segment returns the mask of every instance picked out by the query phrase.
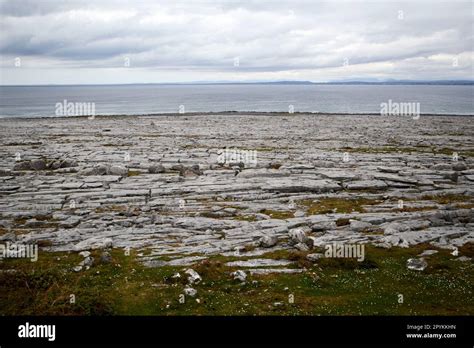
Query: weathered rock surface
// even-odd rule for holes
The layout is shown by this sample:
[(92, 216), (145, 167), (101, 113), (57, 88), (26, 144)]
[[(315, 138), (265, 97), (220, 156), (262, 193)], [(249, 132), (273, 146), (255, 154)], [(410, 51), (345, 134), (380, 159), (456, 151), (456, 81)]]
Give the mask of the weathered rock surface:
[[(369, 243), (383, 247), (407, 247), (426, 242), (437, 248), (451, 249), (474, 241), (474, 159), (469, 154), (474, 145), (474, 124), (461, 117), (421, 117), (416, 123), (410, 118), (384, 118), (371, 116), (325, 115), (227, 115), (128, 117), (29, 119), (0, 119), (0, 240), (24, 243), (42, 243), (45, 249), (55, 251), (82, 251), (114, 248), (137, 249), (142, 261), (151, 266), (190, 266), (215, 254), (255, 257), (281, 249), (308, 251), (329, 243)], [(247, 150), (256, 150), (256, 162), (219, 163), (219, 155), (226, 146), (248, 156)], [(263, 263), (258, 266), (283, 272), (281, 266), (267, 266)], [(454, 161), (449, 149), (460, 154), (459, 161)], [(458, 125), (462, 125), (462, 135), (450, 137), (445, 134), (460, 133)], [(307, 256), (312, 262), (320, 257), (316, 253)], [(344, 160), (345, 149), (350, 149), (349, 161)], [(263, 268), (256, 268), (250, 272), (266, 272)], [(108, 257), (100, 258), (99, 262), (110, 261)], [(151, 119), (158, 127), (149, 127)], [(22, 161), (15, 160), (19, 152)], [(151, 252), (142, 255), (144, 248)]]

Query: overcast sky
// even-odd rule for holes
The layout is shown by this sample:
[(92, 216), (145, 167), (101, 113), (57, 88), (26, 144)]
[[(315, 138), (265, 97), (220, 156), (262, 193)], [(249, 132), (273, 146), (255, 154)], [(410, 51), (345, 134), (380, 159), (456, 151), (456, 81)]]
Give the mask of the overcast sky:
[(452, 0), (443, 2), (427, 1), (380, 2), (366, 1), (290, 1), (276, 0), (242, 1), (124, 1), (98, 0), (88, 1), (0, 0), (0, 84), (151, 83), (201, 81), (262, 81), (291, 80), (329, 81), (347, 79), (473, 79), (474, 45), (473, 32), (473, 2)]

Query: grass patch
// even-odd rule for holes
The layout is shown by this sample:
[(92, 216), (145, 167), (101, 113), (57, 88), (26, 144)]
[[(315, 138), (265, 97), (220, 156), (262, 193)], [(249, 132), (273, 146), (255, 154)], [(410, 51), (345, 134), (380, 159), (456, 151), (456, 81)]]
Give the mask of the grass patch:
[(107, 206), (95, 208), (95, 213), (99, 213), (118, 212), (126, 212), (128, 208), (126, 207), (128, 206), (120, 205), (107, 205)]
[(289, 211), (279, 211), (267, 209), (264, 209), (260, 210), (260, 213), (267, 215), (274, 219), (287, 219), (292, 218), (294, 217), (294, 213)]
[(470, 200), (470, 197), (464, 195), (458, 194), (447, 194), (443, 195), (425, 195), (421, 197), (421, 200), (428, 200), (433, 201), (439, 204), (447, 204), (459, 202), (466, 202)]
[(405, 207), (401, 209), (396, 209), (397, 212), (412, 212), (423, 211), (434, 210), (438, 209), (437, 207), (433, 206), (424, 206), (422, 207)]
[(257, 221), (257, 218), (253, 215), (239, 215), (234, 217), (234, 220), (245, 221), (253, 222)]
[(337, 198), (324, 198), (316, 201), (312, 200), (303, 200), (298, 202), (299, 205), (306, 207), (308, 215), (325, 214), (337, 212), (339, 213), (365, 212), (364, 207), (366, 205), (372, 205), (376, 204), (380, 202), (379, 200), (364, 198), (345, 199)]
[(141, 174), (144, 174), (140, 171), (129, 170), (127, 176), (130, 177), (137, 176)]
[[(457, 262), (448, 250), (440, 250), (437, 254), (427, 257), (428, 268), (422, 272), (408, 270), (405, 265), (408, 258), (415, 257), (424, 250), (434, 248), (428, 244), (407, 248), (382, 249), (370, 246), (365, 246), (365, 259), (362, 263), (351, 259), (322, 258), (315, 264), (305, 262), (306, 253), (287, 250), (272, 251), (260, 257), (289, 259), (299, 264), (304, 263), (308, 271), (300, 274), (272, 274), (261, 276), (249, 276), (245, 285), (233, 280), (229, 273), (235, 269), (225, 266), (226, 259), (221, 256), (213, 256), (192, 267), (202, 276), (202, 282), (192, 286), (199, 292), (196, 298), (186, 297), (184, 305), (178, 301), (183, 291), (187, 278), (184, 272), (188, 267), (171, 267), (147, 268), (137, 261), (134, 250), (129, 257), (120, 249), (111, 250), (112, 262), (106, 264), (96, 263), (88, 271), (74, 272), (70, 270), (84, 258), (76, 253), (51, 253), (40, 251), (38, 262), (31, 262), (26, 259), (6, 259), (0, 263), (0, 315), (350, 315), (474, 315), (473, 283), (474, 265), (470, 262)], [(459, 248), (460, 255), (474, 257), (474, 243)], [(398, 304), (398, 294), (404, 294), (404, 304)], [(100, 251), (93, 251), (92, 255), (97, 261), (100, 256)], [(294, 303), (288, 303), (289, 294), (294, 295)], [(75, 295), (76, 303), (70, 303), (71, 294)], [(180, 278), (171, 277), (177, 272), (181, 274)]]

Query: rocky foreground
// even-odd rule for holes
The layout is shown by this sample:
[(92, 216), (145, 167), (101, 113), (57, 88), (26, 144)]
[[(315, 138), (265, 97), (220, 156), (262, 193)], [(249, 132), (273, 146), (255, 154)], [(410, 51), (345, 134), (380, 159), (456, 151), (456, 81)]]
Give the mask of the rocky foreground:
[[(141, 261), (149, 266), (187, 266), (217, 254), (244, 258), (231, 264), (255, 273), (284, 272), (302, 272), (301, 268), (287, 267), (292, 261), (258, 258), (266, 252), (283, 249), (304, 251), (312, 262), (322, 256), (313, 250), (331, 243), (368, 243), (385, 248), (410, 246), (428, 242), (435, 248), (454, 249), (474, 241), (474, 123), (470, 117), (424, 116), (417, 120), (406, 117), (284, 114), (264, 115), (226, 114), (222, 115), (177, 115), (128, 117), (0, 119), (0, 241), (35, 244), (48, 251), (82, 251), (94, 249), (120, 248), (137, 250)], [(413, 266), (423, 268), (424, 260), (420, 261)], [(464, 261), (465, 256), (453, 254)]]

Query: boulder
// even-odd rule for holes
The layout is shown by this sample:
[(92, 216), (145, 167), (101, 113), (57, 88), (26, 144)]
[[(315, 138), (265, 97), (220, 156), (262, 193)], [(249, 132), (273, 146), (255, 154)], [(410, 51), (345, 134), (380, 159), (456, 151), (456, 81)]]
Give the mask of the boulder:
[(79, 255), (84, 257), (85, 258), (91, 255), (92, 254), (88, 251), (83, 251), (79, 253)]
[(407, 268), (410, 270), (423, 271), (428, 265), (426, 261), (422, 258), (411, 258), (407, 260)]
[(164, 173), (166, 169), (165, 168), (164, 166), (160, 164), (156, 164), (156, 165), (151, 166), (148, 168), (148, 172), (151, 174)]
[(184, 272), (187, 274), (188, 274), (188, 280), (189, 284), (198, 284), (202, 279), (200, 275), (195, 271), (193, 269), (189, 269)]
[(274, 246), (277, 244), (278, 240), (276, 236), (264, 236), (260, 239), (259, 244), (259, 245), (265, 248), (269, 248)]
[(362, 232), (362, 231), (370, 229), (373, 226), (370, 223), (357, 220), (352, 220), (351, 218), (350, 222), (350, 226), (351, 230), (358, 232)]
[(32, 170), (44, 170), (47, 168), (47, 164), (45, 160), (41, 159), (31, 160), (30, 166)]
[(312, 261), (310, 262), (314, 262), (324, 257), (325, 256), (321, 253), (314, 253), (306, 255), (307, 260)]
[(109, 252), (105, 251), (101, 254), (100, 259), (100, 263), (105, 264), (111, 263), (112, 262), (112, 258)]
[(113, 243), (112, 239), (110, 238), (98, 237), (93, 237), (86, 240), (80, 242), (74, 246), (74, 250), (79, 251), (86, 250), (103, 249), (112, 247)]
[(84, 259), (79, 265), (85, 267), (86, 267), (86, 269), (90, 268), (94, 263), (94, 258), (90, 256), (89, 256), (85, 258)]
[(309, 249), (308, 245), (307, 245), (304, 243), (296, 243), (298, 244), (294, 245), (295, 248), (300, 251), (308, 251)]
[(192, 297), (195, 297), (197, 294), (197, 290), (193, 288), (189, 287), (186, 287), (184, 290), (185, 295)]
[(231, 277), (232, 276), (234, 280), (237, 280), (241, 282), (245, 282), (247, 277), (247, 275), (244, 271), (240, 270), (238, 270), (236, 271), (231, 273)]
[(462, 171), (467, 170), (467, 168), (466, 164), (462, 162), (460, 162), (453, 164), (452, 169), (452, 170), (457, 171)]
[(21, 161), (23, 162), (16, 163), (13, 168), (14, 171), (20, 171), (27, 170), (31, 170), (31, 168), (30, 161)]
[(304, 243), (307, 241), (307, 237), (305, 232), (300, 228), (296, 228), (289, 231), (289, 244), (291, 245), (295, 245), (299, 243)]

